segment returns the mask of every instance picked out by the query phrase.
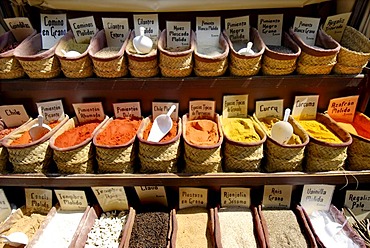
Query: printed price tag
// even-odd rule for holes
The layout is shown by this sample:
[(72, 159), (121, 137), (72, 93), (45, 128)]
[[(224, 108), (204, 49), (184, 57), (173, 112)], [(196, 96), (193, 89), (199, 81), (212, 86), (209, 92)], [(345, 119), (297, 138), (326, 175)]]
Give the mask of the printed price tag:
[(259, 119), (269, 117), (273, 117), (277, 118), (281, 120), (283, 119), (283, 111), (284, 113), (283, 104), (283, 99), (279, 99), (280, 100), (278, 100), (256, 101), (256, 106), (255, 113), (257, 118)]
[(45, 123), (52, 123), (58, 121), (60, 121), (65, 117), (63, 105), (61, 100), (57, 100), (53, 101), (36, 103), (38, 110), (38, 114), (43, 116), (45, 121)]
[(140, 35), (140, 27), (145, 27), (144, 35), (150, 37), (155, 42), (158, 38), (159, 33), (158, 14), (145, 14), (143, 15), (133, 15), (134, 25), (135, 34), (136, 36)]
[(48, 213), (49, 211), (52, 207), (52, 190), (36, 188), (25, 188), (26, 206), (26, 208), (36, 212), (43, 213)]
[(229, 96), (224, 96), (223, 99), (223, 110), (222, 114), (223, 118), (238, 117), (245, 117), (245, 119), (248, 115), (248, 95), (231, 95)]
[(342, 36), (348, 21), (351, 15), (351, 13), (342, 13), (344, 14), (340, 14), (332, 16), (327, 17), (326, 21), (323, 27), (323, 30), (334, 39), (338, 42), (340, 42), (342, 38)]
[(123, 187), (91, 187), (99, 203), (99, 204), (104, 212), (116, 210), (128, 210), (129, 208), (127, 199), (126, 194)]
[(225, 26), (226, 32), (228, 36), (232, 42), (243, 41), (248, 41), (250, 40), (249, 33), (250, 35), (249, 16), (244, 16), (242, 17), (237, 17), (233, 18), (225, 19)]
[(4, 106), (0, 106), (0, 116), (8, 128), (14, 127), (18, 127), (20, 126), (29, 120), (29, 117), (25, 110), (23, 105), (2, 105)]
[(353, 122), (353, 121), (355, 114), (359, 96), (358, 95), (356, 96), (351, 96), (339, 98), (331, 99), (329, 104), (328, 111), (327, 111), (330, 117), (331, 117), (335, 120), (341, 122)]
[(228, 187), (224, 188), (221, 188), (221, 206), (224, 207), (230, 207), (234, 206), (241, 207), (245, 207), (249, 208), (250, 206), (250, 188), (237, 188)]
[(320, 19), (320, 18), (299, 17), (296, 17), (293, 26), (293, 30), (306, 44), (311, 46), (315, 45), (316, 37), (318, 30)]
[(275, 14), (273, 15), (259, 15), (258, 18), (258, 30), (260, 35), (262, 39), (266, 45), (272, 45), (281, 46), (282, 42), (282, 34), (283, 18), (283, 14)]
[(4, 189), (0, 189), (0, 222), (3, 222), (11, 213), (11, 208), (6, 196), (3, 190)]
[(34, 32), (34, 30), (28, 18), (24, 17), (18, 17), (14, 18), (4, 18), (4, 20), (10, 30), (14, 36), (17, 41), (20, 42), (22, 41)]
[(140, 200), (141, 204), (156, 204), (164, 206), (168, 206), (168, 204), (165, 189), (163, 186), (135, 186), (135, 189), (138, 196)]
[(85, 210), (88, 205), (85, 193), (84, 191), (72, 190), (54, 190), (62, 210), (72, 211)]
[(101, 102), (97, 102), (95, 103), (84, 103), (72, 104), (77, 118), (80, 123), (83, 123), (93, 121), (103, 121), (105, 117), (103, 107)]
[(189, 22), (173, 22), (167, 21), (166, 23), (167, 41), (167, 45), (166, 49), (169, 50), (173, 50), (177, 49), (182, 50), (187, 49), (190, 47), (190, 43), (191, 23)]
[(67, 23), (66, 14), (40, 14), (41, 20), (41, 26), (42, 44), (42, 48), (45, 49), (49, 49), (55, 45), (67, 32)]
[(328, 211), (330, 206), (335, 187), (336, 186), (330, 185), (304, 185), (302, 194), (301, 199), (301, 204), (304, 208), (307, 213), (310, 214), (315, 211), (321, 210)]
[(263, 202), (263, 206), (266, 208), (284, 208), (288, 209), (290, 208), (291, 200), (292, 189), (292, 185), (265, 185), (264, 188)]
[(172, 105), (174, 105), (177, 107), (171, 115), (171, 118), (174, 120), (178, 120), (179, 107), (179, 103), (175, 103), (167, 102), (169, 103), (159, 102), (153, 102), (152, 105), (152, 109), (153, 121), (158, 115), (162, 114), (166, 114), (168, 112)]
[(350, 209), (356, 215), (361, 215), (361, 214), (370, 212), (370, 191), (360, 190), (347, 190), (346, 193), (345, 199), (345, 203), (344, 205)]
[(182, 209), (192, 207), (206, 207), (207, 205), (208, 189), (186, 187), (180, 187), (179, 190), (179, 209)]
[(319, 95), (312, 95), (310, 96), (297, 96), (296, 95), (294, 104), (291, 115), (296, 119), (301, 120), (312, 120), (316, 119), (317, 110)]
[(75, 39), (77, 43), (83, 43), (88, 44), (97, 31), (97, 30), (93, 16), (90, 16), (86, 17), (72, 19), (68, 19)]
[(141, 113), (140, 102), (128, 102), (126, 103), (114, 103), (113, 105), (115, 116), (116, 118), (135, 117), (141, 117)]
[(127, 18), (102, 18), (103, 27), (104, 29), (108, 47), (122, 47), (123, 44), (127, 37), (129, 33), (129, 29), (128, 20)]
[(189, 104), (189, 120), (202, 119), (214, 119), (215, 113), (215, 101), (190, 101)]
[(217, 47), (219, 46), (219, 40), (221, 24), (221, 18), (219, 17), (196, 17), (196, 28), (197, 42), (198, 46)]

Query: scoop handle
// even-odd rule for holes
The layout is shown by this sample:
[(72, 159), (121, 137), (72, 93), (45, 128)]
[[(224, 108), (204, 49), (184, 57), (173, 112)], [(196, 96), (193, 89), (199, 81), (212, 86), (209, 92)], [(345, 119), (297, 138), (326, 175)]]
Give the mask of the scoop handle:
[(174, 111), (176, 109), (176, 105), (172, 105), (166, 115), (168, 116), (172, 116), (171, 115)]
[(145, 27), (141, 27), (139, 28), (140, 36), (144, 36), (145, 32)]
[(41, 127), (43, 124), (43, 119), (44, 119), (42, 115), (38, 115), (38, 125)]
[(287, 122), (291, 111), (288, 107), (285, 111), (283, 121)]

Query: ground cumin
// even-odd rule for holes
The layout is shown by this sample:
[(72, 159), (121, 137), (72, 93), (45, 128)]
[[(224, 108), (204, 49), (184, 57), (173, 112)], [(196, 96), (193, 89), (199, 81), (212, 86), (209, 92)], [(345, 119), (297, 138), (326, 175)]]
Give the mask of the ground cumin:
[[(12, 146), (19, 145), (23, 145), (28, 144), (32, 142), (32, 139), (30, 135), (28, 130), (27, 129), (19, 138), (14, 140), (10, 145)], [(51, 129), (55, 128), (60, 122), (49, 123), (48, 125)]]
[(92, 135), (95, 129), (100, 123), (98, 122), (94, 122), (90, 123), (84, 124), (68, 130), (66, 131), (56, 138), (54, 145), (57, 147), (61, 148), (65, 148), (77, 145), (81, 143), (87, 139), (92, 137)]

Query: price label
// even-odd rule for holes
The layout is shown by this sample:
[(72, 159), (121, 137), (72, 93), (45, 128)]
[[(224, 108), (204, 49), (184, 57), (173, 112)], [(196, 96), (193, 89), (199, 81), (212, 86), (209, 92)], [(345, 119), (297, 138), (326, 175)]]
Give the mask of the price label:
[(228, 187), (224, 188), (221, 188), (221, 206), (224, 207), (230, 207), (234, 206), (239, 207), (245, 207), (249, 208), (250, 206), (250, 188), (241, 188)]
[(299, 17), (297, 16), (295, 19), (293, 26), (293, 30), (295, 34), (303, 40), (306, 44), (311, 46), (315, 45), (316, 37), (318, 30), (320, 19), (320, 18)]
[(126, 39), (129, 33), (129, 29), (128, 20), (127, 18), (102, 18), (103, 27), (104, 29), (108, 47), (121, 47)]
[(330, 101), (327, 113), (335, 120), (341, 122), (353, 122), (353, 121), (355, 114), (359, 96), (358, 95), (356, 96), (351, 96), (332, 99)]
[(20, 126), (29, 120), (29, 117), (23, 105), (2, 105), (4, 106), (0, 106), (0, 116), (8, 128), (14, 127), (18, 127)]
[(41, 22), (41, 26), (42, 48), (45, 49), (49, 49), (55, 45), (67, 32), (67, 27), (66, 14), (40, 14)]
[(120, 211), (129, 209), (126, 194), (123, 187), (92, 187), (92, 189), (101, 207), (104, 212), (115, 210), (120, 210)]
[(167, 42), (167, 49), (169, 50), (180, 49), (180, 50), (187, 49), (190, 47), (190, 38), (191, 26), (190, 22), (172, 22), (168, 21), (166, 22)]
[(52, 207), (52, 190), (35, 188), (25, 188), (26, 206), (27, 209), (30, 209), (35, 212), (44, 213), (48, 213), (49, 211)]
[(351, 13), (342, 13), (344, 14), (340, 14), (332, 16), (327, 17), (326, 21), (323, 27), (323, 30), (334, 39), (338, 42), (340, 42), (348, 21), (351, 15)]
[(174, 120), (178, 120), (179, 107), (179, 103), (175, 103), (167, 102), (166, 103), (162, 102), (153, 102), (152, 105), (152, 111), (153, 119), (155, 119), (158, 115), (165, 114), (168, 112), (172, 105), (175, 105), (176, 107), (176, 108), (171, 115), (171, 118)]
[(215, 101), (190, 101), (189, 104), (189, 120), (204, 119), (214, 119), (215, 113)]
[(135, 189), (140, 200), (141, 204), (156, 204), (164, 206), (168, 206), (168, 204), (165, 189), (163, 186), (135, 186)]
[(249, 35), (250, 33), (249, 20), (249, 16), (244, 16), (242, 17), (237, 17), (233, 18), (225, 19), (225, 26), (226, 32), (229, 38), (232, 42), (243, 41), (249, 41), (250, 39)]
[(307, 213), (310, 214), (315, 211), (321, 210), (328, 211), (330, 206), (335, 187), (336, 186), (330, 185), (304, 185), (302, 194), (301, 199), (301, 204), (304, 208)]
[(116, 118), (135, 117), (141, 117), (141, 113), (140, 102), (128, 102), (126, 103), (114, 103), (113, 105), (115, 116)]
[(34, 32), (34, 30), (28, 18), (24, 17), (17, 17), (15, 18), (4, 18), (4, 20), (8, 27), (11, 31), (14, 36), (18, 42), (21, 42), (22, 41)]
[(217, 47), (219, 46), (219, 41), (221, 26), (221, 18), (219, 17), (196, 17), (196, 28), (197, 42), (198, 46)]
[(134, 26), (135, 34), (136, 36), (140, 35), (140, 27), (144, 27), (145, 29), (144, 34), (149, 37), (154, 41), (158, 39), (159, 32), (158, 15), (159, 14), (145, 14), (143, 15), (133, 15), (134, 22)]
[(101, 102), (96, 102), (94, 103), (80, 103), (72, 104), (77, 118), (80, 123), (84, 123), (94, 121), (103, 121), (105, 117), (104, 110)]
[(84, 191), (72, 190), (54, 190), (62, 210), (73, 211), (85, 210), (86, 209), (88, 205), (85, 193)]
[(289, 209), (290, 207), (291, 201), (292, 185), (265, 185), (264, 188), (263, 202), (263, 206), (266, 208), (284, 208)]
[(38, 110), (38, 114), (43, 116), (45, 121), (45, 123), (52, 123), (58, 121), (60, 121), (65, 117), (63, 105), (61, 100), (57, 100), (53, 101), (36, 103)]
[(309, 96), (296, 96), (293, 108), (292, 113), (291, 115), (295, 118), (299, 120), (312, 120), (316, 119), (317, 109), (319, 97), (319, 95), (313, 95)]
[(281, 46), (282, 42), (282, 34), (283, 18), (283, 14), (275, 14), (273, 15), (259, 15), (258, 18), (258, 30), (260, 35), (262, 39), (266, 45), (272, 45)]
[(11, 208), (6, 196), (3, 190), (4, 189), (0, 189), (0, 222), (3, 222), (11, 213)]
[(68, 19), (75, 39), (77, 43), (83, 43), (88, 44), (93, 36), (95, 35), (97, 31), (95, 23), (93, 16), (90, 16), (86, 17), (72, 19)]
[(283, 119), (283, 111), (284, 113), (283, 104), (283, 99), (279, 99), (279, 100), (258, 101), (256, 101), (256, 106), (255, 113), (257, 118), (259, 119), (269, 117), (273, 117), (277, 118), (281, 120)]
[(223, 113), (222, 111), (223, 118), (238, 117), (247, 117), (248, 115), (248, 95), (232, 95), (228, 96), (224, 96), (223, 99)]
[(207, 189), (197, 188), (193, 188), (189, 187), (185, 188), (186, 187), (180, 187), (179, 190), (179, 208), (182, 209), (192, 207), (206, 207), (207, 205), (208, 190)]

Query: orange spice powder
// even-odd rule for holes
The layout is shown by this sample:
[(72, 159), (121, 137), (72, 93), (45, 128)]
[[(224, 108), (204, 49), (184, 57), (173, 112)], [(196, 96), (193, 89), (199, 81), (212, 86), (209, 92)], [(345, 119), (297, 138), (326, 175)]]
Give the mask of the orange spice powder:
[(100, 123), (101, 122), (94, 122), (90, 123), (84, 124), (68, 130), (66, 131), (56, 138), (54, 146), (61, 148), (64, 148), (74, 146), (79, 144), (86, 140), (86, 139), (91, 138), (93, 133), (95, 129)]
[(0, 140), (3, 139), (3, 138), (17, 128), (6, 128), (0, 131)]
[[(178, 128), (178, 124), (177, 122), (173, 122), (173, 125), (171, 129), (166, 135), (166, 136), (162, 138), (159, 142), (165, 142), (170, 140), (177, 136)], [(144, 131), (143, 135), (143, 139), (146, 140), (147, 140), (151, 129), (153, 124), (153, 122), (150, 122)]]
[[(23, 133), (22, 136), (15, 140), (9, 145), (13, 146), (18, 145), (23, 145), (28, 144), (32, 142), (32, 139), (29, 133), (29, 131), (27, 131)], [(52, 129), (57, 126), (60, 122), (56, 122), (48, 124), (51, 129)]]

